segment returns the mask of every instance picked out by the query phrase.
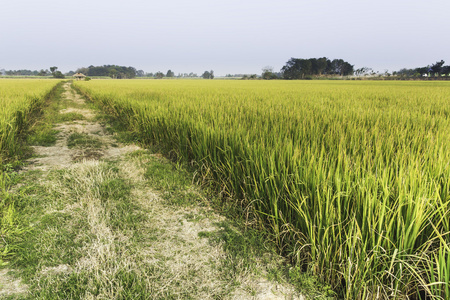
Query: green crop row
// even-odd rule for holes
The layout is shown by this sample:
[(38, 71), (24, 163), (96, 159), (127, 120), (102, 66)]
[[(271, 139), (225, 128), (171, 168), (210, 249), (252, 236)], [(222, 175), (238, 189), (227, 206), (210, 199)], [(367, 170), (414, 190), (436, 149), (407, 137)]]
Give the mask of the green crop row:
[(300, 266), (333, 286), (342, 299), (377, 299), (410, 297), (421, 294), (443, 299), (450, 291), (450, 82), (395, 82), (253, 81), (106, 81), (76, 82), (74, 86), (140, 134), (145, 143), (162, 145), (173, 157), (196, 163), (200, 178), (209, 178), (232, 201), (239, 201), (249, 215), (256, 216), (257, 224), (273, 233), (280, 248)]
[(7, 158), (11, 158), (17, 154), (20, 146), (17, 142), (18, 135), (25, 129), (29, 122), (33, 111), (43, 103), (45, 99), (60, 80), (46, 80), (32, 79), (26, 80), (2, 79), (0, 83), (0, 164)]
[(10, 256), (9, 241), (19, 236), (24, 230), (17, 225), (18, 215), (14, 198), (9, 192), (10, 186), (14, 181), (15, 173), (10, 162), (20, 159), (22, 152), (21, 144), (18, 138), (30, 124), (33, 119), (33, 114), (44, 102), (54, 89), (59, 80), (25, 80), (1, 79), (0, 84), (0, 191), (0, 266), (5, 265), (4, 258)]

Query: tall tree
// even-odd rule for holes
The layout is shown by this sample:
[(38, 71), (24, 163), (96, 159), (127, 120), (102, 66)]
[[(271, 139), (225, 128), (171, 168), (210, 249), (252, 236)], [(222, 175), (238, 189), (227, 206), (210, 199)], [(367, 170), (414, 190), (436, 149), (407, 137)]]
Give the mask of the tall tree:
[(214, 71), (212, 70), (210, 71), (204, 71), (204, 73), (202, 75), (203, 78), (206, 79), (214, 79)]
[[(266, 80), (275, 79), (277, 79), (278, 78), (276, 74), (273, 73), (273, 67), (269, 66), (265, 66), (267, 67), (262, 68), (263, 73), (262, 73), (261, 77)], [(232, 75), (228, 76), (231, 77), (231, 76)]]
[(63, 72), (57, 71), (58, 67), (54, 66), (49, 68), (51, 69), (50, 70), (54, 78), (65, 78), (64, 74), (61, 73)]
[(78, 69), (82, 73), (89, 76), (108, 76), (114, 78), (120, 79), (127, 78), (135, 78), (137, 72), (134, 67), (128, 67), (115, 65), (111, 65), (95, 66), (92, 65), (86, 68), (82, 68)]
[(439, 61), (441, 62), (437, 62), (430, 67), (430, 71), (435, 74), (439, 74), (440, 75), (442, 71), (442, 68), (445, 62), (444, 60)]
[[(119, 74), (119, 72), (115, 69), (110, 69), (107, 76), (108, 76), (114, 79), (118, 78)], [(92, 75), (92, 73), (93, 73), (96, 71), (92, 71), (94, 72), (91, 72), (91, 74), (88, 75), (93, 76), (94, 76), (96, 75)], [(97, 76), (101, 76), (102, 75), (97, 75)]]
[(174, 72), (169, 69), (166, 74), (166, 77), (170, 77), (168, 78), (174, 77), (175, 73), (174, 75)]
[(450, 74), (450, 65), (446, 65), (448, 66), (443, 66), (441, 72), (447, 76), (449, 76)]
[(291, 59), (287, 61), (285, 66), (283, 66), (281, 70), (285, 79), (300, 79), (302, 76), (300, 62), (299, 64), (300, 59), (292, 58)]
[(364, 67), (360, 68), (356, 70), (355, 69), (355, 74), (359, 76), (360, 75), (368, 75), (372, 69), (367, 67)]
[(312, 61), (307, 59), (301, 59), (291, 58), (282, 69), (283, 77), (286, 79), (301, 79), (305, 78), (305, 75), (312, 75)]
[(324, 57), (317, 59), (316, 65), (317, 67), (317, 73), (318, 75), (322, 75), (325, 71), (327, 67), (328, 63), (328, 59), (325, 57)]
[(209, 71), (204, 71), (203, 75), (202, 73), (202, 78), (207, 79), (211, 78), (210, 77), (210, 75)]
[(352, 75), (354, 72), (353, 65), (341, 59), (335, 59), (331, 61), (325, 57), (320, 58), (311, 58), (307, 59), (291, 58), (281, 70), (283, 75), (283, 78), (288, 79), (302, 79), (306, 78), (305, 76), (328, 74), (329, 75)]

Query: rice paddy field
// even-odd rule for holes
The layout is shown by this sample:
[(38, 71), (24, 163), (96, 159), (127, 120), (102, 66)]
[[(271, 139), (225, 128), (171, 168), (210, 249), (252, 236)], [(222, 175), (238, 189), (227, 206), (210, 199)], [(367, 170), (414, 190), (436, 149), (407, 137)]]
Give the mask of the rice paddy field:
[(3, 242), (11, 237), (21, 232), (21, 228), (16, 227), (19, 216), (16, 210), (15, 200), (7, 191), (11, 181), (7, 171), (11, 171), (14, 163), (20, 160), (24, 150), (18, 136), (22, 135), (33, 119), (33, 113), (40, 109), (49, 95), (51, 94), (59, 80), (39, 80), (35, 79), (31, 80), (3, 79), (0, 82), (0, 239), (0, 266), (4, 265), (3, 258), (9, 256), (9, 250), (7, 246), (5, 247)]
[(444, 82), (269, 81), (139, 81), (135, 80), (99, 81), (75, 82), (75, 87), (123, 122), (146, 143), (162, 145), (164, 152), (175, 159), (193, 164), (197, 170), (197, 177), (213, 183), (225, 200), (240, 207), (254, 225), (272, 233), (281, 252), (292, 259), (297, 267), (331, 285), (342, 299), (424, 298), (449, 299), (450, 288), (450, 83)]
[(55, 86), (61, 80), (50, 80), (30, 79), (26, 80), (14, 79), (1, 79), (0, 83), (0, 165), (7, 157), (11, 158), (20, 151), (17, 141), (18, 136), (28, 124), (30, 120), (32, 112), (42, 105), (46, 98), (51, 92)]

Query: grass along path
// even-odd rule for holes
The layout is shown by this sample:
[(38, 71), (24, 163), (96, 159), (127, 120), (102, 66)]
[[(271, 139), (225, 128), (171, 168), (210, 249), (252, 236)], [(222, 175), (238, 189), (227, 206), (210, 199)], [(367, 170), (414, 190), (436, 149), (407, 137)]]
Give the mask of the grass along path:
[(35, 155), (17, 176), (17, 184), (8, 192), (14, 195), (22, 217), (20, 223), (26, 233), (9, 243), (13, 255), (8, 265), (0, 268), (0, 298), (11, 299), (303, 299), (286, 281), (286, 269), (281, 258), (277, 257), (259, 234), (249, 231), (242, 233), (228, 220), (211, 209), (201, 191), (191, 183), (191, 175), (160, 156), (131, 144), (123, 144), (118, 141), (117, 135), (104, 121), (97, 111), (87, 103), (66, 83), (44, 114), (43, 120), (29, 140), (33, 147)]

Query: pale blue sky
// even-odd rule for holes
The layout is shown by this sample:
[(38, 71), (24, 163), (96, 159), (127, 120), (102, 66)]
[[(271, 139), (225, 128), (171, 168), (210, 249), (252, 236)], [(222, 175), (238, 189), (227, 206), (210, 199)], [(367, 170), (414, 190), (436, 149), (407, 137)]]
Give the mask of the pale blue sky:
[(200, 74), (205, 70), (213, 69), (218, 76), (230, 73), (261, 73), (261, 68), (269, 64), (278, 71), (290, 57), (306, 58), (315, 57), (341, 58), (358, 67), (368, 66), (380, 71), (428, 65), (443, 58), (450, 65), (450, 0), (383, 0), (371, 1), (341, 0), (292, 1), (284, 0), (225, 0), (219, 1), (193, 0), (187, 1), (117, 0), (0, 0), (0, 69), (35, 69), (48, 68), (54, 65), (64, 72), (84, 66), (110, 64), (130, 66), (149, 72), (172, 70), (176, 73), (195, 72)]

